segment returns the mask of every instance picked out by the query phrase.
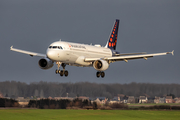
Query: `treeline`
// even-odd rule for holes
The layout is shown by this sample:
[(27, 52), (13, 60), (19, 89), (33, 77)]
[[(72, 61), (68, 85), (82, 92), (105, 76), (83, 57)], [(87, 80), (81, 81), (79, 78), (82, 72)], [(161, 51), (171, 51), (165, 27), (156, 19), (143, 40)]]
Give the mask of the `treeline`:
[(68, 100), (54, 100), (46, 99), (43, 99), (39, 100), (30, 100), (28, 106), (28, 107), (33, 108), (48, 109), (66, 109), (67, 105), (71, 102)]
[(106, 110), (119, 109), (128, 109), (128, 105), (127, 105), (123, 103), (118, 103), (110, 104), (107, 102), (106, 104), (102, 105), (99, 103), (88, 101), (87, 99), (83, 100), (77, 98), (71, 101), (66, 99), (62, 100), (45, 99), (37, 100), (30, 100), (28, 106), (26, 107), (31, 108), (48, 109), (95, 109), (93, 110), (99, 109), (104, 110), (108, 109)]
[(17, 101), (13, 99), (10, 99), (0, 98), (0, 107), (19, 107), (19, 105)]
[(71, 101), (67, 99), (56, 100), (50, 99), (33, 100), (30, 100), (28, 106), (26, 107), (32, 108), (47, 109), (68, 109), (66, 108), (71, 109), (75, 109), (73, 108), (77, 109), (81, 108), (82, 109), (86, 109), (90, 108), (93, 109), (97, 109), (97, 103), (95, 102), (91, 103), (91, 101), (85, 100), (83, 101), (77, 98), (78, 99), (73, 99), (75, 100)]
[(40, 81), (42, 82), (31, 83), (29, 84), (21, 82), (11, 81), (3, 81), (5, 82), (0, 82), (0, 93), (2, 93), (4, 97), (9, 97), (13, 98), (18, 97), (29, 97), (31, 96), (44, 97), (46, 98), (50, 96), (53, 97), (63, 97), (67, 96), (67, 92), (69, 97), (84, 96), (93, 97), (91, 98), (98, 97), (105, 97), (112, 98), (118, 94), (122, 94), (130, 96), (137, 96), (135, 97), (141, 96), (146, 94), (150, 96), (150, 97), (167, 95), (168, 94), (173, 94), (177, 97), (179, 96), (180, 98), (180, 84), (161, 84), (143, 83), (139, 83), (119, 84), (101, 84), (85, 82), (73, 83), (64, 83), (46, 82)]
[[(180, 110), (180, 106), (161, 105), (148, 106), (132, 107), (132, 108), (127, 106), (129, 105), (122, 103), (116, 103), (110, 104), (107, 102), (106, 104), (102, 105), (98, 103), (94, 102), (93, 102), (86, 100), (83, 101), (77, 98), (72, 101), (71, 101), (67, 99), (59, 100), (49, 99), (31, 100), (30, 100), (28, 105), (24, 106), (24, 108), (30, 108), (47, 109), (91, 109), (98, 110), (96, 109), (103, 110), (112, 110), (117, 109), (134, 110)], [(22, 108), (22, 107), (16, 100), (12, 99), (0, 98), (0, 108), (5, 107), (3, 108), (9, 107)]]

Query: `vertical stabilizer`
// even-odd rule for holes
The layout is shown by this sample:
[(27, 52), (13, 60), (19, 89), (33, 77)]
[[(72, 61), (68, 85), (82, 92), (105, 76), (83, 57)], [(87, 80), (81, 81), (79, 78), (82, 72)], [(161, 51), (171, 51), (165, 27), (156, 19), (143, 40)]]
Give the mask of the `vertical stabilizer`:
[(107, 43), (105, 47), (107, 47), (111, 49), (111, 50), (115, 50), (116, 49), (117, 39), (118, 33), (119, 21), (117, 18), (115, 22), (111, 33)]

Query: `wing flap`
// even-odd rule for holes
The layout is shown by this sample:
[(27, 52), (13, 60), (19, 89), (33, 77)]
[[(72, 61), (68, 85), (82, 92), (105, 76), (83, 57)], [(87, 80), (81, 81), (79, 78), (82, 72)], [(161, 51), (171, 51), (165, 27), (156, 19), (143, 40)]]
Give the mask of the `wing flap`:
[(173, 54), (173, 52), (163, 52), (165, 53), (160, 53), (150, 54), (138, 55), (126, 56), (112, 57), (103, 58), (106, 60), (119, 61), (123, 61), (137, 59), (144, 59), (148, 60), (146, 59), (152, 57), (157, 56), (171, 54)]
[(18, 49), (12, 47), (14, 46), (11, 46), (10, 48), (11, 52), (12, 51), (18, 52), (30, 55), (31, 56), (37, 56), (42, 57), (46, 57), (46, 55), (44, 54), (32, 52)]
[(86, 62), (90, 62), (101, 59), (102, 58), (85, 58), (84, 61)]
[(125, 53), (119, 54), (120, 56), (131, 55), (137, 55), (142, 54), (146, 54), (146, 52), (142, 52), (140, 53)]
[(174, 50), (171, 52), (158, 53), (150, 54), (136, 55), (125, 56), (111, 57), (97, 58), (85, 58), (85, 62), (86, 60), (88, 62), (97, 60), (102, 59), (109, 61), (126, 61), (127, 63), (128, 60), (139, 59), (143, 59), (148, 60), (146, 59), (152, 57), (157, 56), (170, 54), (174, 55)]

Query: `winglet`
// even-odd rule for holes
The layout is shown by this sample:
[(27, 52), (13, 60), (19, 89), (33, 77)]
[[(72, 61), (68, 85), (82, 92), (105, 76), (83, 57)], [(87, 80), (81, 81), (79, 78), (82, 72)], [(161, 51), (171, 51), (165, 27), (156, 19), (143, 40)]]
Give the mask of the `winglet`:
[(174, 55), (174, 50), (170, 53), (173, 55)]
[(171, 52), (167, 52), (167, 54), (171, 54), (174, 55), (174, 50)]
[(12, 47), (11, 45), (10, 50), (12, 50), (13, 46)]

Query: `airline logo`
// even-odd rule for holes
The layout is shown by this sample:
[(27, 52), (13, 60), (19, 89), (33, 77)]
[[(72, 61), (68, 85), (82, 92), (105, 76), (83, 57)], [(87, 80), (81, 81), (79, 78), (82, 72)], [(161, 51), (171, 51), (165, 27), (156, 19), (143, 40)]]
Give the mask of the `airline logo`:
[(115, 50), (116, 49), (117, 39), (118, 30), (119, 24), (119, 20), (116, 20), (115, 24), (114, 25), (113, 29), (110, 36), (108, 44), (108, 48)]
[(81, 45), (72, 45), (68, 44), (71, 49), (71, 47), (75, 48), (79, 48), (86, 49), (86, 47)]

